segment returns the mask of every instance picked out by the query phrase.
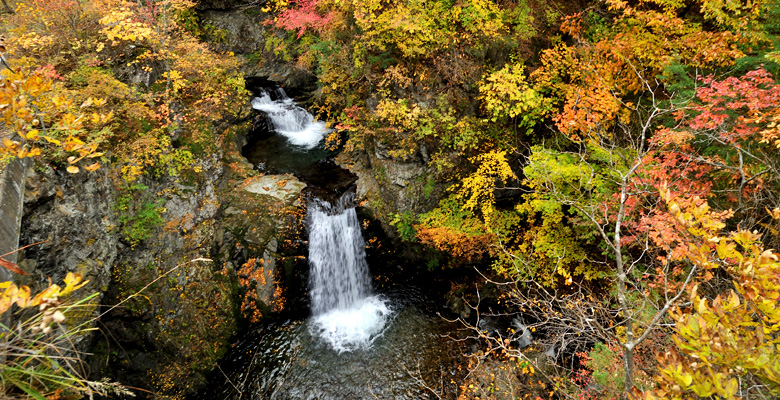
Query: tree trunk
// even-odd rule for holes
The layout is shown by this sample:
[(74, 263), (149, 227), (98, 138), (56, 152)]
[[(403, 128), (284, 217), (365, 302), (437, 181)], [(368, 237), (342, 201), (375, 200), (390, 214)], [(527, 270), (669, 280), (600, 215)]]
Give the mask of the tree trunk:
[(625, 205), (627, 200), (628, 182), (631, 175), (639, 163), (636, 163), (622, 179), (620, 202), (615, 224), (613, 248), (616, 257), (617, 277), (617, 294), (619, 305), (625, 319), (626, 339), (623, 346), (624, 350), (624, 372), (625, 378), (624, 397), (628, 398), (633, 386), (633, 349), (635, 345), (633, 334), (633, 317), (630, 313), (627, 298), (627, 287), (626, 289), (627, 275), (622, 252), (621, 233), (622, 221), (625, 214)]
[(634, 366), (633, 359), (633, 343), (627, 342), (624, 346), (624, 377), (625, 381), (624, 392), (624, 396), (626, 399), (630, 398), (630, 394), (634, 386), (633, 379), (633, 370)]
[(2, 2), (5, 8), (7, 13), (13, 14), (14, 12), (14, 10), (10, 7), (6, 1), (7, 0), (2, 0)]

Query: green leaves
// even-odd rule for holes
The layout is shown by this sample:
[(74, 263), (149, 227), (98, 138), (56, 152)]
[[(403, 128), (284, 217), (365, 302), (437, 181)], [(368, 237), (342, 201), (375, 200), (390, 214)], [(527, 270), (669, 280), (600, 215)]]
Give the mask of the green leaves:
[(523, 171), (526, 178), (524, 183), (541, 193), (560, 199), (564, 199), (568, 203), (589, 199), (604, 203), (609, 203), (608, 196), (615, 192), (619, 174), (627, 170), (626, 160), (630, 159), (632, 150), (616, 148), (607, 149), (594, 142), (584, 143), (584, 152), (570, 152), (560, 151), (539, 146), (534, 146), (527, 165)]

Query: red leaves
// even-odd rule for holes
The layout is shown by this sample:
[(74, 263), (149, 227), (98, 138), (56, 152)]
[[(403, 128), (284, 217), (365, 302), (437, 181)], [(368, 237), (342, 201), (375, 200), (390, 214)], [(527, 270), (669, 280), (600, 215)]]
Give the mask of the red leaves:
[(0, 257), (0, 266), (1, 266), (15, 273), (23, 275), (29, 275), (29, 274), (20, 269), (17, 264), (8, 261), (3, 258)]
[(715, 106), (725, 105), (729, 109), (735, 110), (744, 107), (753, 110), (763, 108), (772, 103), (777, 103), (780, 93), (771, 74), (761, 67), (740, 77), (730, 77), (718, 82), (711, 75), (700, 80), (707, 86), (702, 87), (697, 90), (697, 96), (703, 103)]
[[(675, 197), (682, 196), (702, 202), (710, 196), (714, 185), (734, 189), (725, 193), (726, 200), (735, 201), (754, 195), (765, 184), (760, 174), (762, 160), (750, 158), (740, 153), (772, 140), (766, 137), (780, 107), (780, 85), (776, 85), (771, 74), (760, 68), (742, 76), (716, 80), (711, 76), (700, 79), (705, 85), (697, 89), (697, 103), (688, 111), (678, 111), (675, 115), (678, 124), (675, 128), (660, 128), (649, 141), (650, 149), (632, 184), (634, 192), (643, 193), (643, 188), (658, 187), (658, 182), (668, 182), (667, 188)], [(628, 213), (636, 216), (625, 223), (632, 233), (624, 237), (627, 243), (638, 234), (647, 234), (659, 251), (658, 257), (663, 261), (680, 259), (687, 253), (687, 226), (680, 226), (680, 221), (664, 209), (644, 206), (654, 203), (655, 191), (651, 190), (634, 201), (626, 203)]]
[[(702, 103), (694, 109), (700, 113), (689, 124), (690, 128), (696, 130), (712, 130), (719, 129), (723, 131), (721, 135), (724, 140), (731, 143), (739, 139), (748, 138), (758, 132), (759, 128), (750, 118), (759, 112), (780, 106), (780, 85), (775, 84), (772, 75), (761, 67), (740, 77), (730, 77), (718, 82), (711, 76), (700, 79), (706, 86), (697, 89), (697, 97)], [(738, 112), (743, 115), (734, 117), (732, 112)], [(732, 127), (728, 126), (727, 122), (731, 122)]]
[(332, 13), (322, 16), (316, 9), (318, 0), (297, 0), (296, 3), (298, 7), (294, 9), (288, 9), (281, 13), (277, 18), (276, 25), (287, 30), (296, 30), (298, 38), (303, 36), (309, 28), (319, 32), (328, 25), (333, 17)]
[(56, 70), (52, 64), (46, 64), (36, 69), (34, 73), (43, 77), (50, 80), (61, 80), (64, 78)]

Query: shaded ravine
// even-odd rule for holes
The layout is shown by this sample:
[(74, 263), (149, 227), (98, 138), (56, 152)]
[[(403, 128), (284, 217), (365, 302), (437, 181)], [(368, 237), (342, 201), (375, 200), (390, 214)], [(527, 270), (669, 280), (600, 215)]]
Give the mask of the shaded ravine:
[(462, 377), (453, 362), (462, 350), (457, 343), (443, 336), (453, 328), (438, 316), (424, 312), (426, 297), (414, 288), (404, 288), (384, 294), (395, 310), (384, 331), (368, 348), (341, 353), (311, 334), (311, 320), (295, 320), (273, 321), (257, 326), (237, 343), (231, 353), (222, 363), (222, 372), (214, 376), (214, 384), (198, 398), (229, 399), (391, 399), (412, 400), (420, 399), (451, 398), (456, 389), (455, 385)]
[[(340, 196), (357, 180), (357, 176), (338, 166), (333, 160), (338, 152), (325, 148), (325, 136), (332, 131), (321, 121), (317, 121), (313, 116), (290, 99), (283, 90), (276, 85), (265, 88), (253, 88), (254, 97), (251, 101), (256, 114), (253, 126), (247, 137), (247, 144), (243, 146), (242, 153), (253, 166), (262, 173), (277, 174), (292, 174), (315, 190), (318, 196), (334, 201)], [(262, 82), (269, 85), (273, 82)]]
[[(279, 132), (275, 120), (292, 116), (272, 113), (299, 113), (300, 108), (275, 89), (278, 104), (267, 104), (268, 98), (252, 101), (265, 115), (270, 130), (250, 140), (244, 151), (247, 158), (262, 171), (291, 173), (313, 187), (307, 218), (308, 247), (299, 251), (306, 255), (308, 272), (306, 278), (297, 284), (306, 287), (301, 293), (311, 311), (303, 315), (297, 311), (285, 312), (251, 327), (237, 342), (210, 379), (209, 387), (193, 398), (246, 399), (421, 399), (453, 396), (460, 376), (456, 363), (462, 351), (460, 344), (445, 336), (456, 328), (437, 315), (437, 303), (411, 284), (385, 284), (374, 292), (361, 229), (367, 223), (359, 218), (350, 192), (355, 178), (328, 159), (335, 154), (323, 149), (321, 142), (296, 143), (289, 139), (289, 131)], [(303, 129), (316, 121), (306, 116), (294, 117), (293, 125)], [(333, 204), (315, 197), (327, 197)]]

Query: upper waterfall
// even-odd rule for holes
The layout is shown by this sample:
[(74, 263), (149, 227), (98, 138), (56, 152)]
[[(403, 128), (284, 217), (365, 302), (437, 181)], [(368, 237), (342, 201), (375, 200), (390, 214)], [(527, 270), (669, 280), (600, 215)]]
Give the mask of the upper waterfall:
[(252, 99), (251, 104), (254, 109), (265, 112), (275, 132), (285, 136), (291, 144), (310, 149), (316, 147), (331, 130), (327, 128), (325, 122), (316, 120), (313, 115), (296, 104), (285, 92), (281, 87), (271, 91), (265, 90), (261, 95)]

